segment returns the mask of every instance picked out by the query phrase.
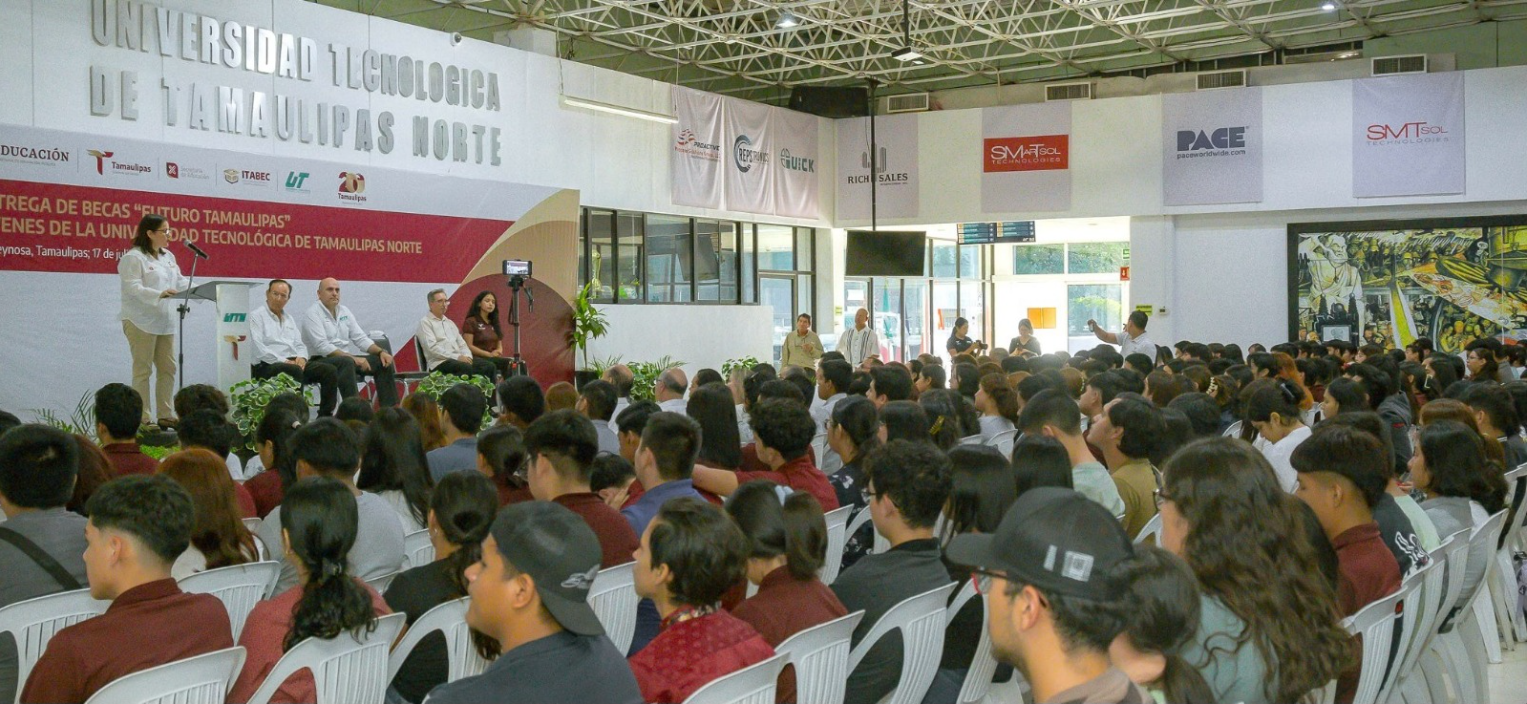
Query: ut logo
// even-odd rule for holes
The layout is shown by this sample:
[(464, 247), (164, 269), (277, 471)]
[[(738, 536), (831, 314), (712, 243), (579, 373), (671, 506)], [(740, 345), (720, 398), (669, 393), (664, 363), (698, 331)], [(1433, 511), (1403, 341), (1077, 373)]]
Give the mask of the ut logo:
[(285, 185), (289, 189), (298, 189), (302, 188), (306, 178), (310, 177), (308, 172), (289, 172)]

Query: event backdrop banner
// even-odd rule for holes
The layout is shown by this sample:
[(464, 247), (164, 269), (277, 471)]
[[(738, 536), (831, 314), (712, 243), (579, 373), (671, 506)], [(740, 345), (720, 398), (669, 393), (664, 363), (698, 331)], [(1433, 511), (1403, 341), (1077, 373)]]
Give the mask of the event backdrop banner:
[[(72, 409), (80, 394), (110, 382), (130, 379), (129, 355), (117, 316), (120, 294), (117, 260), (127, 251), (143, 213), (163, 213), (173, 229), (169, 248), (189, 275), (194, 258), (184, 243), (195, 243), (211, 256), (196, 266), (197, 281), (290, 279), (294, 289), (288, 310), (299, 315), (315, 302), (316, 280), (333, 275), (343, 281), (344, 301), (368, 331), (386, 332), (404, 370), (417, 369), (411, 340), (426, 309), (425, 292), (436, 287), (452, 292), (451, 318), (460, 321), (477, 292), (493, 290), (504, 310), (512, 295), (499, 271), (502, 258), (535, 260), (536, 309), (524, 312), (524, 351), (533, 374), (545, 384), (571, 377), (572, 358), (566, 340), (576, 276), (577, 192), (392, 170), (250, 154), (0, 125), (0, 293), (15, 303), (0, 311), (0, 326), (16, 344), (0, 345), (0, 366), (13, 372), (0, 390), (0, 409)], [(186, 327), (186, 383), (214, 382), (215, 326), (212, 304), (194, 303)], [(263, 304), (263, 285), (251, 289), (251, 307)]]
[(724, 125), (722, 115), (723, 98), (715, 94), (674, 86), (671, 90), (673, 110), (678, 121), (672, 127), (673, 145), (670, 163), (673, 204), (722, 210), (722, 146)]
[(819, 148), (818, 119), (812, 115), (781, 109), (773, 109), (773, 144), (779, 151), (774, 160), (778, 167), (773, 169), (775, 214), (779, 216), (816, 219), (820, 216), (818, 166)]
[(1248, 87), (1239, 89), (1167, 94), (1163, 96), (1163, 167), (1164, 203), (1169, 206), (1262, 202), (1263, 198), (1262, 88)]
[(915, 113), (875, 118), (875, 148), (872, 156), (869, 118), (841, 119), (835, 121), (837, 140), (837, 218), (841, 220), (867, 220), (871, 218), (871, 168), (877, 187), (875, 194), (877, 215), (882, 218), (916, 218), (920, 209), (918, 117)]
[(1067, 101), (1037, 105), (989, 107), (982, 110), (983, 133), (982, 154), (982, 210), (988, 213), (1070, 210), (1072, 185), (1069, 158), (1071, 123), (1071, 106)]
[(1465, 80), (1459, 72), (1353, 80), (1353, 188), (1355, 197), (1405, 196), (1465, 193), (1466, 183)]
[(773, 215), (776, 209), (774, 200), (775, 184), (773, 173), (777, 168), (774, 158), (774, 114), (777, 109), (762, 104), (727, 98), (722, 114), (726, 128), (724, 145), (728, 148), (723, 159), (724, 202), (729, 210), (760, 214)]

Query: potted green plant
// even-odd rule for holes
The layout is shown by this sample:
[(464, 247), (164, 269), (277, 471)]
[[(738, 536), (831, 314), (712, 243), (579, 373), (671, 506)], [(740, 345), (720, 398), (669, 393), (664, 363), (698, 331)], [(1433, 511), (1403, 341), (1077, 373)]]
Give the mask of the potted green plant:
[(437, 401), (445, 391), (459, 384), (467, 384), (475, 387), (482, 391), (489, 400), (489, 408), (485, 409), (483, 421), (483, 428), (491, 426), (495, 420), (491, 406), (496, 390), (492, 382), (483, 376), (473, 375), (454, 375), (436, 371), (431, 373), (420, 381), (415, 392), (428, 396)]
[(673, 360), (668, 355), (652, 362), (632, 362), (627, 365), (632, 371), (633, 380), (629, 399), (633, 402), (647, 400), (654, 400), (654, 386), (659, 376), (665, 371), (671, 368), (683, 366), (685, 362)]
[(589, 367), (588, 348), (590, 342), (607, 335), (609, 322), (603, 311), (593, 305), (591, 298), (599, 282), (592, 279), (580, 289), (573, 302), (572, 328), (569, 334), (569, 344), (581, 355), (583, 364), (575, 373), (575, 385), (580, 388), (586, 383), (599, 377), (599, 372)]
[(279, 374), (267, 379), (251, 379), (235, 383), (230, 390), (233, 419), (239, 430), (242, 442), (236, 449), (251, 452), (257, 451), (254, 440), (255, 432), (263, 418), (267, 406), (276, 395), (288, 392), (304, 394), (303, 386), (287, 374)]

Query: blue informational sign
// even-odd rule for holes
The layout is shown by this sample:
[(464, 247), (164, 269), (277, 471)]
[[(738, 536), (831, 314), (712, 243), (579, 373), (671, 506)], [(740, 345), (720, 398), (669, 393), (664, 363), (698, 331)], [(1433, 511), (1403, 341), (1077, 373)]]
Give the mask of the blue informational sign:
[(1034, 221), (1016, 221), (1014, 222), (980, 223), (964, 223), (958, 225), (958, 240), (961, 245), (996, 244), (1021, 244), (1036, 242)]

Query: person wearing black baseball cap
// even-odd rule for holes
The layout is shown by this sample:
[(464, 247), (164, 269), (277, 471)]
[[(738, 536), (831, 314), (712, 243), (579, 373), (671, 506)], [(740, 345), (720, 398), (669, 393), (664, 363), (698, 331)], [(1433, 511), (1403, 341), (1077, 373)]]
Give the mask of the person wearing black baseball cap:
[(471, 603), (466, 616), (467, 624), (500, 642), (502, 654), (481, 674), (436, 687), (427, 699), (434, 704), (471, 704), (490, 701), (500, 704), (561, 702), (637, 704), (643, 701), (635, 679), (624, 658), (608, 638), (586, 598), (601, 561), (601, 547), (592, 530), (571, 510), (551, 502), (524, 502), (501, 509), (482, 547), (482, 561), (467, 570)]
[(1144, 704), (1154, 700), (1109, 661), (1109, 647), (1125, 626), (1125, 584), (1116, 575), (1135, 550), (1120, 524), (1103, 507), (1072, 490), (1044, 486), (1026, 492), (1011, 506), (994, 534), (966, 534), (955, 537), (946, 551), (949, 562), (973, 566), (978, 576), (990, 579), (988, 621), (995, 656), (1019, 668), (1031, 686), (1035, 702), (1083, 702), (1103, 704)]

